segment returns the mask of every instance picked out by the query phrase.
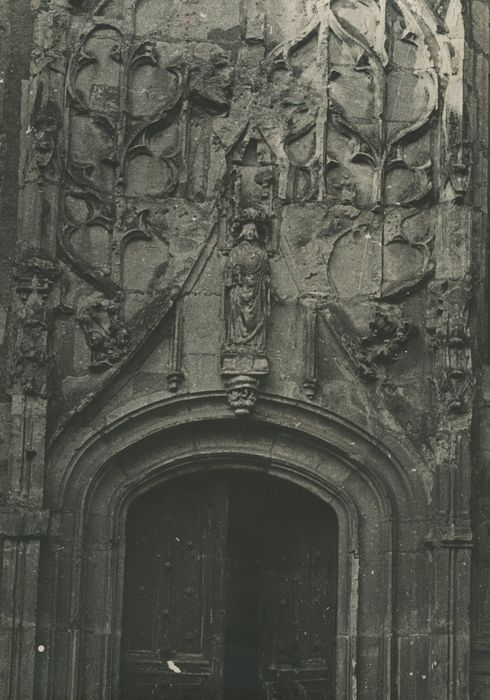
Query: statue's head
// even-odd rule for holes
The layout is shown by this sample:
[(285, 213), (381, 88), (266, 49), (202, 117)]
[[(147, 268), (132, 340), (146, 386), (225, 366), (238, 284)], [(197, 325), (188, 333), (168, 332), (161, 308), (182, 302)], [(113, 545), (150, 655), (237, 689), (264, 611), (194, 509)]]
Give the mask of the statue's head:
[(234, 72), (230, 54), (217, 45), (209, 43), (203, 43), (194, 47), (192, 61), (189, 70), (189, 93), (192, 100), (202, 103), (206, 109), (219, 113), (228, 111), (230, 103)]
[(240, 235), (238, 240), (243, 240), (251, 242), (258, 240), (258, 234), (256, 225), (253, 221), (248, 223), (245, 223), (243, 227)]
[(239, 242), (244, 240), (249, 242), (258, 241), (264, 241), (266, 237), (266, 232), (267, 224), (262, 213), (253, 208), (247, 208), (241, 212), (239, 216), (235, 219), (232, 230), (232, 235), (235, 241)]

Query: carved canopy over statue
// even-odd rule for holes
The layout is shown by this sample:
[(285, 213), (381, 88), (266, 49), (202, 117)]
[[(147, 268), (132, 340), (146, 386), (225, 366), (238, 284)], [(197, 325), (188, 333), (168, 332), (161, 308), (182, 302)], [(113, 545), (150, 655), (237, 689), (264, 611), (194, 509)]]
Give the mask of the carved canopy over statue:
[(266, 250), (260, 244), (256, 221), (248, 220), (242, 226), (237, 245), (231, 250), (226, 268), (225, 281), (226, 350), (242, 354), (265, 354), (266, 324), (270, 311), (270, 267)]

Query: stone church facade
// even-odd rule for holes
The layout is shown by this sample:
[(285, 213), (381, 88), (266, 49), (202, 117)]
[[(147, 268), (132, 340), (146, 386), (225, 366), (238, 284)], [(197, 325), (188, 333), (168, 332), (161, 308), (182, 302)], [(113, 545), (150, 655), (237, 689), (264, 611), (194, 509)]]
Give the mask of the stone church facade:
[[(489, 5), (483, 0), (0, 0), (2, 238), (0, 288), (0, 537), (0, 699), (74, 700), (170, 698), (174, 700), (328, 700), (485, 700), (490, 698), (490, 393), (488, 361), (488, 101)], [(239, 645), (253, 638), (252, 691), (232, 690), (232, 639)], [(253, 577), (254, 598), (248, 597), (242, 571)]]

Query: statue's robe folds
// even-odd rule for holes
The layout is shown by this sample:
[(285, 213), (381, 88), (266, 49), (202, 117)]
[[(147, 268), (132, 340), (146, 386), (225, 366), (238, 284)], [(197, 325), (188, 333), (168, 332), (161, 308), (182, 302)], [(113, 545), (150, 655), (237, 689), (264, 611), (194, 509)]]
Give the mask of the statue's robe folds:
[(226, 319), (226, 339), (228, 348), (243, 352), (247, 349), (253, 352), (265, 352), (265, 341), (266, 321), (270, 311), (270, 267), (267, 254), (256, 242), (243, 241), (230, 252), (225, 281), (227, 290)]

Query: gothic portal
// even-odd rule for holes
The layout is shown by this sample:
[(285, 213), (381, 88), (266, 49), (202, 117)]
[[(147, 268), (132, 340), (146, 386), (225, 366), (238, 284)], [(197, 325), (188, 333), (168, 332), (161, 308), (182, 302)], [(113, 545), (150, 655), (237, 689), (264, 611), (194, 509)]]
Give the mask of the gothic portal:
[(2, 232), (0, 290), (0, 699), (15, 700), (490, 700), (490, 388), (488, 362), (488, 2), (470, 0), (0, 0), (0, 167)]

